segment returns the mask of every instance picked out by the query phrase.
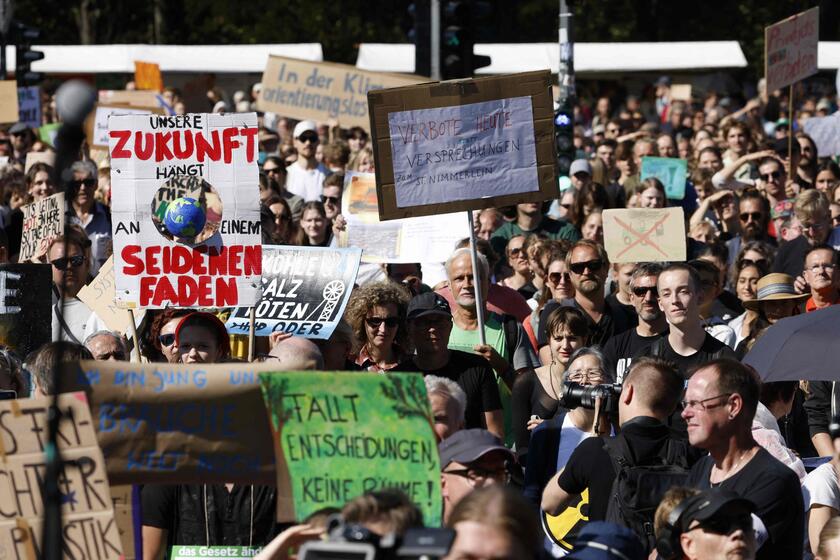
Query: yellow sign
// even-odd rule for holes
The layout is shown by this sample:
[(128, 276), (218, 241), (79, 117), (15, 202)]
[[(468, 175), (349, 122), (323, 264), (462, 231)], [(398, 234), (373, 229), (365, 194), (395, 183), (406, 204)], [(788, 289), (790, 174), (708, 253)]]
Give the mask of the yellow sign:
[(589, 490), (587, 487), (577, 501), (555, 517), (541, 511), (541, 522), (544, 532), (554, 544), (567, 551), (571, 551), (574, 544), (574, 539), (580, 531), (584, 524), (589, 521)]
[(149, 90), (159, 92), (163, 91), (163, 81), (159, 65), (155, 63), (135, 61), (135, 85), (138, 90)]

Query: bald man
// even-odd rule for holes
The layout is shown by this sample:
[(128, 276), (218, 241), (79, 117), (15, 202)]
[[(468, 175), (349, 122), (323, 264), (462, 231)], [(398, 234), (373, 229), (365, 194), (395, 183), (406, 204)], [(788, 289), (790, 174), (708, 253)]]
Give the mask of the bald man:
[(278, 369), (286, 371), (324, 370), (324, 359), (318, 347), (311, 341), (302, 337), (292, 336), (287, 338), (282, 338), (274, 343), (267, 360), (277, 365)]

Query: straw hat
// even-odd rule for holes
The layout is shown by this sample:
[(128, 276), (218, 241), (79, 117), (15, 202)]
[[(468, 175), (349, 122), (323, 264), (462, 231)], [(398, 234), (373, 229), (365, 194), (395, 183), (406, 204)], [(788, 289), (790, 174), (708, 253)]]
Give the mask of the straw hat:
[(790, 275), (781, 273), (770, 273), (759, 279), (756, 288), (757, 298), (744, 301), (743, 306), (748, 309), (758, 311), (761, 302), (785, 300), (793, 300), (799, 303), (806, 301), (810, 296), (809, 294), (797, 294), (794, 287), (794, 279)]

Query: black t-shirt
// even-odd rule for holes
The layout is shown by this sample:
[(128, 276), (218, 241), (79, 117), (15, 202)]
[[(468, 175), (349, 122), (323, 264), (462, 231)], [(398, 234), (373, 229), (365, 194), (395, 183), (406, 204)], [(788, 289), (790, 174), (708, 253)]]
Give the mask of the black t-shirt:
[[(610, 456), (604, 448), (603, 437), (592, 437), (581, 442), (573, 451), (558, 481), (560, 487), (569, 495), (578, 495), (589, 488), (589, 505), (588, 520), (593, 521), (605, 521), (611, 490), (616, 474)], [(652, 417), (638, 417), (630, 420), (624, 424), (618, 437), (624, 437), (632, 454), (641, 463), (660, 454), (668, 440), (674, 436), (671, 430), (664, 424)]]
[[(803, 550), (804, 528), (804, 506), (799, 479), (793, 471), (775, 458), (761, 447), (754, 457), (737, 473), (715, 486), (732, 491), (754, 503), (756, 507), (756, 514), (762, 521), (769, 533), (769, 538), (757, 553), (756, 559), (801, 559)], [(689, 476), (688, 485), (703, 490), (711, 487), (709, 479), (714, 460), (708, 455), (695, 464)]]
[(621, 383), (626, 372), (629, 368), (633, 357), (644, 348), (663, 336), (663, 334), (655, 335), (651, 337), (643, 337), (639, 335), (636, 328), (632, 328), (609, 339), (603, 348), (606, 363), (607, 371), (613, 373), (616, 383)]
[(704, 341), (699, 350), (693, 354), (686, 356), (681, 355), (674, 351), (670, 344), (667, 336), (655, 341), (638, 352), (633, 358), (645, 356), (659, 357), (674, 362), (677, 366), (680, 373), (687, 379), (688, 373), (695, 367), (718, 358), (736, 358), (735, 352), (725, 344), (706, 332)]
[(801, 235), (800, 236), (781, 245), (773, 262), (772, 271), (775, 272), (785, 273), (795, 278), (803, 273), (805, 258), (811, 247), (806, 237)]
[(575, 307), (581, 311), (589, 326), (590, 338), (590, 345), (598, 345), (603, 347), (610, 338), (637, 326), (638, 319), (632, 306), (625, 306), (615, 299), (606, 298), (604, 312), (600, 320), (596, 323), (580, 306), (574, 299), (569, 299), (562, 302), (550, 301), (546, 304), (540, 314), (538, 334), (538, 344), (540, 348), (548, 343), (548, 336), (546, 330), (546, 326), (548, 322), (548, 317), (553, 310), (563, 305)]
[(421, 370), (414, 362), (410, 360), (397, 366), (394, 371), (415, 372), (421, 372), (425, 375), (432, 375), (447, 378), (457, 382), (467, 395), (467, 404), (465, 412), (465, 425), (466, 429), (479, 428), (486, 428), (484, 413), (502, 409), (499, 389), (493, 372), (487, 361), (479, 356), (456, 350), (450, 350), (450, 359), (444, 367), (436, 370)]
[[(531, 431), (527, 429), (527, 423), (532, 415), (536, 415), (545, 420), (550, 420), (562, 409), (554, 396), (547, 393), (535, 371), (529, 368), (518, 375), (514, 383), (511, 399), (513, 425), (514, 429), (517, 454), (521, 456), (527, 453), (531, 435)], [(554, 392), (560, 391), (559, 379)]]

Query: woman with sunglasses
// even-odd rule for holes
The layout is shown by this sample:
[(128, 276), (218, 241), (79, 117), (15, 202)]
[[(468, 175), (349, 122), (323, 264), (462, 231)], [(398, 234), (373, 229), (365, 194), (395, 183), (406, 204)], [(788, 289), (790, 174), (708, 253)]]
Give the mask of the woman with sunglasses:
[(184, 317), (190, 314), (193, 310), (169, 308), (155, 312), (147, 336), (141, 342), (145, 355), (154, 362), (178, 363), (179, 357), (175, 343), (175, 333), (179, 324)]
[(393, 369), (402, 361), (408, 359), (408, 341), (406, 321), (406, 314), (410, 295), (404, 287), (394, 282), (377, 282), (364, 285), (354, 290), (348, 303), (344, 317), (354, 333), (356, 351), (349, 357), (346, 369), (385, 372)]
[(298, 225), (294, 223), (290, 206), (287, 201), (274, 194), (261, 204), (261, 219), (263, 226), (262, 232), (264, 244), (277, 245), (303, 245), (303, 235)]
[(51, 264), (53, 287), (52, 340), (63, 340), (79, 344), (85, 339), (85, 328), (93, 312), (76, 295), (88, 281), (90, 276), (90, 241), (85, 233), (79, 226), (67, 224), (64, 235), (51, 240), (47, 249), (47, 262)]
[(575, 297), (575, 291), (565, 259), (568, 251), (568, 243), (564, 241), (552, 241), (543, 258), (544, 267), (546, 271), (544, 286), (537, 299), (537, 306), (524, 321), (525, 329), (536, 348), (537, 344), (535, 333), (539, 332), (539, 317), (546, 304), (550, 301), (561, 302)]
[(110, 257), (112, 250), (111, 215), (109, 209), (95, 199), (97, 187), (97, 174), (96, 166), (90, 161), (77, 161), (72, 165), (73, 179), (65, 196), (68, 202), (67, 222), (81, 226), (85, 231), (92, 244), (91, 249), (92, 258), (90, 273), (95, 277), (101, 265)]
[(509, 240), (506, 249), (507, 260), (513, 272), (513, 274), (501, 280), (499, 284), (515, 290), (527, 300), (531, 298), (537, 290), (532, 282), (533, 274), (529, 262), (525, 247), (526, 236), (522, 235), (516, 235)]

